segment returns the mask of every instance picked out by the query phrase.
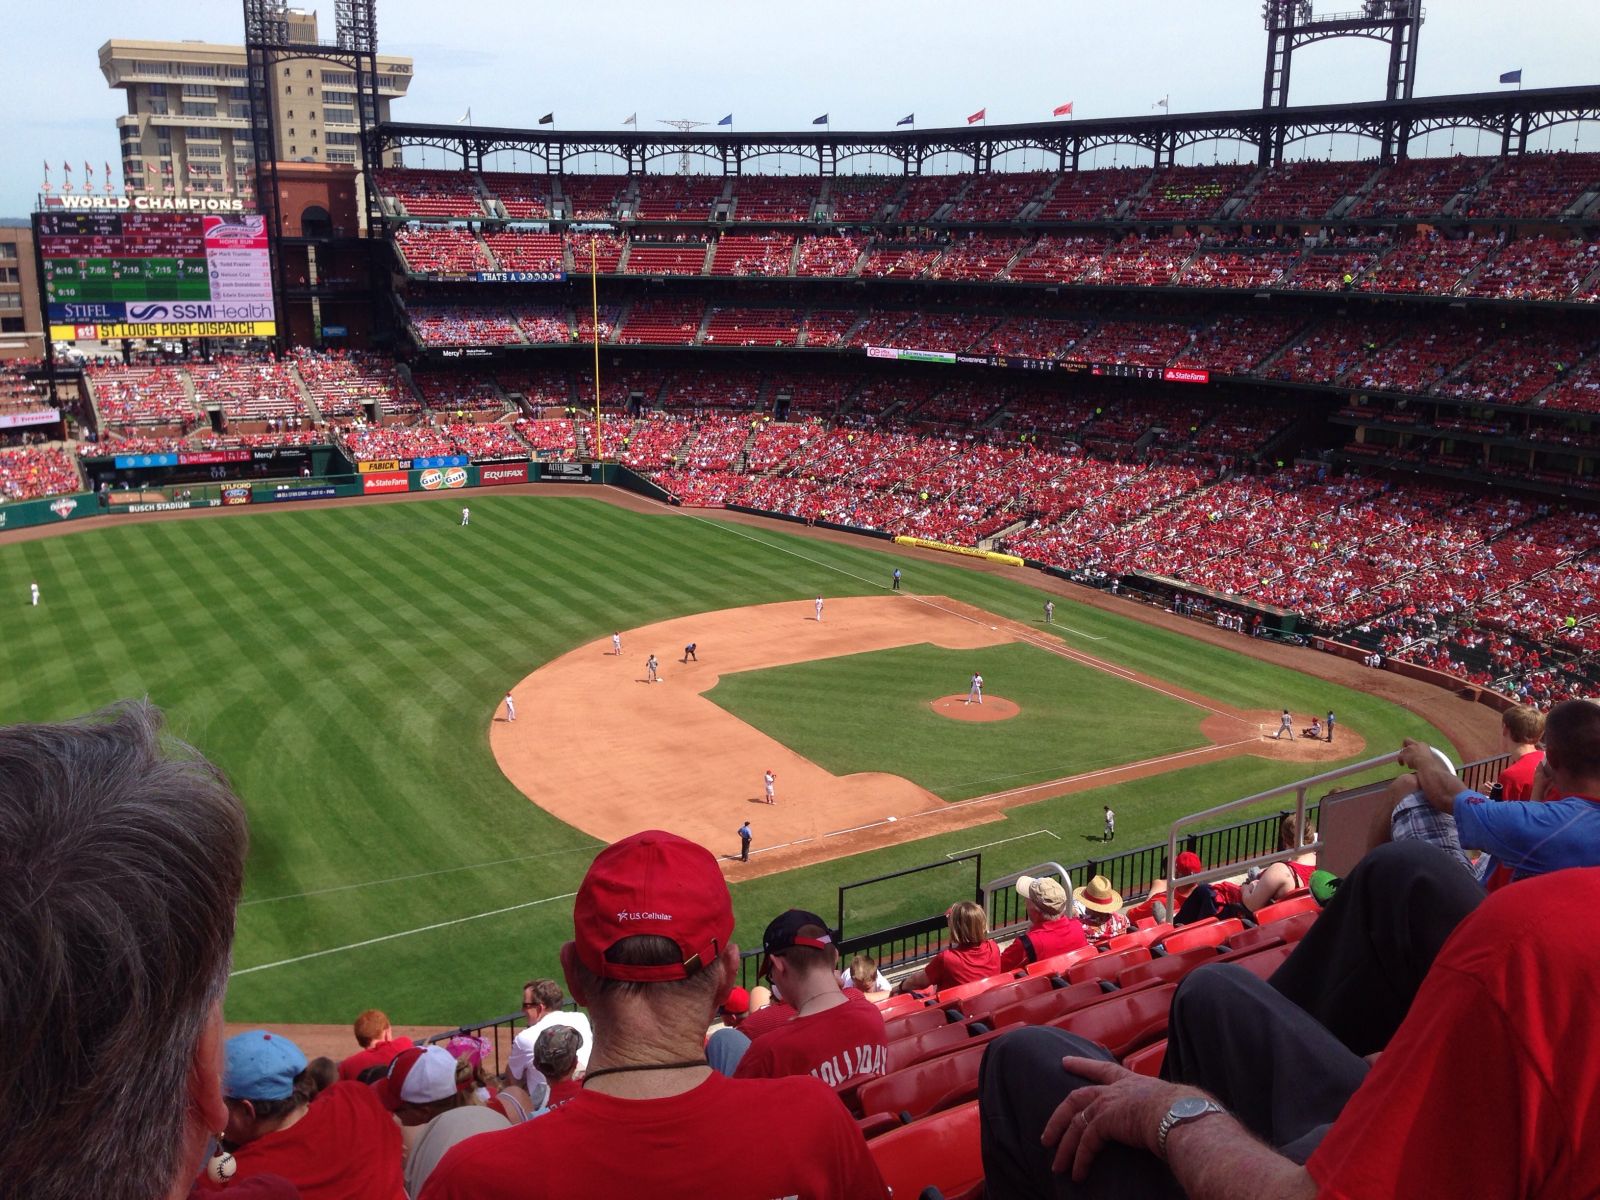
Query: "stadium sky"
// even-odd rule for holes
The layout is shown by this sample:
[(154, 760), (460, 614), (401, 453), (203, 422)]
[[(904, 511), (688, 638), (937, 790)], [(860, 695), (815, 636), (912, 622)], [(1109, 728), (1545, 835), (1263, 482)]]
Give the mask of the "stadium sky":
[[(559, 128), (616, 129), (636, 111), (640, 129), (660, 129), (658, 117), (715, 122), (731, 111), (738, 131), (799, 128), (826, 111), (835, 129), (889, 128), (912, 112), (919, 128), (962, 124), (967, 114), (986, 107), (990, 124), (1048, 119), (1053, 106), (1073, 100), (1079, 118), (1149, 113), (1167, 95), (1175, 112), (1259, 105), (1265, 41), (1257, 0), (1139, 0), (1094, 4), (1078, 0), (993, 0), (989, 3), (814, 0), (796, 5), (627, 0), (573, 5), (456, 4), (437, 0), (379, 0), (381, 48), (416, 58), (416, 75), (409, 96), (394, 107), (397, 120), (455, 122), (470, 108), (475, 125), (528, 125), (553, 110)], [(110, 37), (240, 42), (242, 6), (234, 0), (73, 0), (68, 5), (13, 4), (0, 59), (0, 216), (23, 216), (32, 208), (46, 158), (58, 184), (60, 162), (119, 163), (114, 118), (124, 111), (121, 93), (107, 88), (98, 69), (97, 48)], [(1600, 41), (1600, 5), (1559, 0), (1432, 0), (1422, 35), (1418, 94), (1495, 89), (1500, 72), (1522, 68), (1527, 88), (1598, 82), (1593, 49)], [(1386, 50), (1374, 42), (1317, 45), (1297, 53), (1291, 98), (1297, 104), (1375, 99), (1382, 95)], [(1317, 0), (1318, 11), (1357, 9), (1359, 0)], [(1573, 147), (1570, 125), (1554, 133), (1553, 149)], [(1582, 149), (1600, 148), (1600, 130), (1582, 130)], [(321, 10), (325, 36), (331, 36), (332, 4)], [(1468, 132), (1460, 149), (1479, 150)]]

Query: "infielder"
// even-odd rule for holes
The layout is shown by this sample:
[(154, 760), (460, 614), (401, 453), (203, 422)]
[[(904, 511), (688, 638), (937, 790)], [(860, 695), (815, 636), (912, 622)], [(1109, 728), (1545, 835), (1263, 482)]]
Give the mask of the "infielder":
[(30, 582), (31, 606), (38, 606), (40, 601), (40, 590), (37, 582)]
[(470, 523), (470, 509), (466, 507), (462, 509), (460, 525), (463, 527), (467, 527)]
[(658, 671), (658, 659), (653, 653), (648, 656), (646, 663), (647, 675), (647, 681), (652, 683), (659, 682)]
[(504, 699), (504, 703), (506, 712), (506, 720), (513, 723), (516, 719), (516, 709), (513, 695), (508, 691)]
[(690, 661), (698, 662), (697, 653), (697, 643), (691, 642), (685, 646), (682, 662), (686, 663)]
[(611, 638), (613, 649), (613, 655), (620, 656), (622, 652), (622, 644), (619, 632), (614, 632)]
[(814, 604), (815, 620), (820, 624), (823, 619), (823, 609), (824, 603), (823, 598), (820, 594), (816, 599)]
[(1052, 600), (1047, 600), (1044, 605), (1045, 619), (1045, 624), (1053, 624), (1054, 605)]
[(892, 577), (892, 591), (901, 591), (901, 572), (899, 568), (895, 568)]
[(1104, 824), (1102, 842), (1109, 842), (1115, 838), (1115, 812), (1108, 806), (1103, 807)]
[(775, 783), (776, 775), (768, 768), (764, 774), (764, 789), (765, 803), (771, 805), (775, 803)]
[(1279, 740), (1286, 731), (1292, 741), (1297, 737), (1294, 732), (1292, 718), (1288, 709), (1284, 709), (1280, 719), (1280, 725), (1274, 736), (1274, 740)]
[(975, 702), (981, 706), (983, 702), (982, 696), (983, 678), (980, 674), (975, 672), (971, 677), (968, 696), (964, 702), (968, 704)]

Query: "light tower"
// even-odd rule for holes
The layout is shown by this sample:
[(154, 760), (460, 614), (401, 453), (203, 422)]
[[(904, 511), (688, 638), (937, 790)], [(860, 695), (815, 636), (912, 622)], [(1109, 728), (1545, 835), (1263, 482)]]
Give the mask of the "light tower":
[[(686, 133), (694, 129), (706, 126), (709, 122), (698, 121), (687, 119), (658, 119), (659, 122), (674, 128), (681, 132)], [(685, 175), (689, 174), (689, 164), (690, 156), (686, 147), (680, 155), (680, 173)]]
[[(1312, 0), (1262, 0), (1262, 15), (1268, 38), (1263, 90), (1263, 108), (1286, 108), (1288, 104), (1293, 53), (1296, 47), (1336, 38), (1357, 37), (1386, 43), (1390, 48), (1385, 100), (1408, 99), (1413, 96), (1419, 32), (1425, 16), (1421, 0), (1363, 0), (1358, 10), (1314, 15)], [(1262, 165), (1281, 162), (1284, 138), (1281, 129), (1262, 150)], [(1383, 149), (1385, 161), (1392, 156), (1394, 137), (1386, 125)]]

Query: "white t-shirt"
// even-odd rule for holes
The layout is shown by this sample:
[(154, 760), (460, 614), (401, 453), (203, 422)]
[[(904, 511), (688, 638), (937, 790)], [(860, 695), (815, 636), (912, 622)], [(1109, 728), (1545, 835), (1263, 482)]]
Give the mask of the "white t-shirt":
[(533, 1083), (541, 1084), (545, 1082), (533, 1064), (535, 1044), (540, 1033), (553, 1025), (567, 1025), (579, 1030), (582, 1038), (578, 1051), (578, 1068), (580, 1072), (586, 1072), (592, 1046), (592, 1030), (587, 1016), (580, 1012), (557, 1011), (547, 1014), (536, 1023), (521, 1031), (515, 1038), (507, 1061), (507, 1073), (515, 1080), (522, 1082), (532, 1094), (535, 1090)]

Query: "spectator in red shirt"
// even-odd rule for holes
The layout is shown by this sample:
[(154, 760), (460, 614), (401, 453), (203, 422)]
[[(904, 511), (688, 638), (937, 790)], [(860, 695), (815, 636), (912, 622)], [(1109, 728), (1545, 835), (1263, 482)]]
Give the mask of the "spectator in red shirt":
[(1022, 968), (1030, 963), (1050, 958), (1089, 945), (1082, 924), (1067, 914), (1068, 899), (1065, 887), (1055, 878), (1022, 876), (1016, 883), (1016, 891), (1025, 898), (1029, 929), (1015, 939), (1002, 953), (1000, 965), (1002, 971), (1011, 972)]
[(158, 709), (130, 701), (84, 721), (0, 728), (0, 1001), (5, 1051), (0, 1062), (0, 1189), (8, 1197), (167, 1199), (186, 1194), (227, 1114), (219, 1084), (223, 1028), (222, 1007), (247, 844), (245, 811), (218, 771), (192, 751), (165, 740)]
[(1001, 973), (1001, 956), (998, 947), (990, 937), (987, 918), (983, 906), (972, 901), (961, 901), (947, 909), (946, 918), (951, 937), (951, 946), (943, 950), (923, 968), (902, 979), (894, 990), (899, 993), (927, 988), (941, 989), (983, 979)]
[(582, 1032), (571, 1026), (553, 1025), (541, 1032), (535, 1044), (533, 1063), (548, 1085), (547, 1101), (543, 1113), (560, 1107), (578, 1095), (582, 1086), (577, 1077), (579, 1053), (582, 1042)]
[(357, 1017), (353, 1026), (354, 1036), (362, 1049), (342, 1060), (339, 1066), (339, 1079), (347, 1081), (358, 1080), (362, 1073), (372, 1067), (386, 1067), (404, 1050), (412, 1047), (412, 1040), (394, 1036), (387, 1016), (381, 1010), (366, 1010)]
[(885, 1073), (887, 1056), (884, 1022), (879, 1010), (862, 996), (847, 996), (839, 981), (835, 940), (823, 919), (805, 910), (792, 909), (770, 922), (763, 936), (763, 973), (797, 1010), (789, 1022), (756, 1040), (740, 1060), (734, 1078), (770, 1078), (809, 1073), (837, 1090)]
[[(574, 939), (562, 947), (561, 958), (570, 992), (592, 1016), (593, 1050), (580, 1094), (549, 1114), (502, 1132), (481, 1135), (453, 1148), (425, 1184), (420, 1200), (583, 1200), (587, 1197), (650, 1196), (654, 1200), (699, 1200), (712, 1191), (722, 1200), (766, 1200), (779, 1195), (816, 1200), (885, 1200), (887, 1190), (858, 1130), (831, 1090), (814, 1079), (731, 1079), (711, 1071), (703, 1056), (704, 1031), (739, 974), (731, 897), (713, 854), (673, 834), (648, 830), (603, 848), (589, 869), (574, 901)], [(714, 1147), (761, 1147), (725, 1170), (717, 1165)]]
[(341, 1080), (318, 1094), (314, 1106), (308, 1098), (314, 1086), (304, 1056), (291, 1040), (258, 1030), (237, 1035), (226, 1042), (222, 1088), (228, 1108), (223, 1142), (235, 1158), (235, 1178), (244, 1179), (263, 1174), (281, 1175), (297, 1186), (305, 1200), (406, 1200), (401, 1171), (402, 1145), (400, 1130), (371, 1086)]
[(1502, 751), (1510, 755), (1512, 761), (1501, 773), (1498, 780), (1502, 790), (1500, 799), (1507, 801), (1527, 801), (1533, 799), (1533, 783), (1535, 772), (1545, 756), (1538, 744), (1544, 736), (1545, 716), (1536, 709), (1526, 706), (1516, 706), (1503, 712), (1500, 738)]
[[(1163, 890), (1125, 913), (1130, 922), (1135, 925), (1141, 920), (1152, 919), (1158, 922), (1170, 921), (1194, 890), (1194, 885), (1183, 885), (1175, 883), (1173, 896), (1169, 899)], [(1204, 865), (1198, 854), (1193, 851), (1180, 852), (1175, 861), (1175, 881), (1204, 871)]]

